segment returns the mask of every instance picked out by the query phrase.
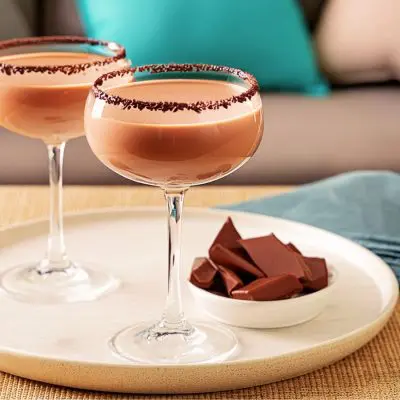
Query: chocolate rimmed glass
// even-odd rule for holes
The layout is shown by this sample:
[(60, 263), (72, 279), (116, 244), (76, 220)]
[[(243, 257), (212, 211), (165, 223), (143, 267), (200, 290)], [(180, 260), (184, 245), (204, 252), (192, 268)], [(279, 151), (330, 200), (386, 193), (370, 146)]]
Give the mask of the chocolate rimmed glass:
[(89, 95), (85, 111), (85, 129), (88, 141), (94, 153), (106, 166), (130, 180), (160, 187), (164, 192), (167, 204), (169, 233), (168, 292), (165, 310), (158, 322), (144, 322), (123, 330), (110, 340), (111, 346), (115, 352), (125, 358), (139, 362), (171, 364), (221, 361), (231, 356), (237, 348), (238, 343), (231, 330), (214, 323), (201, 322), (191, 324), (185, 319), (182, 307), (180, 269), (181, 226), (184, 195), (189, 187), (214, 181), (228, 175), (245, 163), (254, 154), (261, 140), (263, 129), (262, 107), (257, 82), (253, 76), (238, 69), (210, 65), (171, 64), (145, 66), (108, 73), (97, 79)]
[(115, 43), (76, 37), (63, 37), (59, 36), (17, 39), (0, 42), (0, 124), (9, 130), (21, 135), (42, 140), (47, 146), (49, 162), (50, 194), (50, 229), (46, 256), (42, 260), (28, 263), (5, 271), (1, 276), (1, 286), (10, 295), (21, 301), (45, 303), (71, 302), (92, 300), (116, 287), (117, 281), (107, 273), (93, 266), (77, 264), (68, 258), (64, 242), (62, 207), (62, 174), (64, 149), (66, 141), (84, 135), (83, 114), (88, 92), (95, 79), (106, 72), (129, 66), (129, 61), (125, 59), (125, 49)]

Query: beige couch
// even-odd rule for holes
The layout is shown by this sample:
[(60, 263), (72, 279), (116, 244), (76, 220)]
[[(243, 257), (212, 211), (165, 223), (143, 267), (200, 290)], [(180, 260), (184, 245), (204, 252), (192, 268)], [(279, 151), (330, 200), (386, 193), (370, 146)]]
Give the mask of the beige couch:
[[(264, 138), (257, 155), (240, 170), (219, 183), (261, 184), (274, 183), (300, 183), (354, 169), (387, 169), (400, 170), (400, 140), (399, 129), (400, 88), (395, 84), (384, 84), (352, 87), (347, 80), (345, 88), (335, 89), (329, 98), (314, 98), (295, 95), (262, 94), (265, 114), (265, 127)], [(0, 183), (45, 183), (47, 179), (47, 165), (44, 145), (37, 141), (20, 137), (2, 130), (0, 134)], [(67, 147), (65, 165), (65, 182), (77, 184), (105, 184), (126, 182), (102, 166), (92, 154), (84, 137), (70, 142)], [(39, 12), (43, 19), (39, 27), (42, 34), (82, 34), (82, 30), (71, 0), (42, 0)], [(339, 58), (338, 47), (328, 42), (326, 36), (333, 28), (328, 22), (322, 26), (319, 20), (316, 36), (316, 44), (327, 49), (322, 60), (330, 69), (329, 74), (332, 80), (340, 82), (343, 74), (347, 77), (346, 68), (352, 68), (347, 57), (344, 64), (332, 62), (332, 54)], [(311, 26), (319, 17), (319, 3), (327, 3), (315, 0), (302, 0)], [(344, 0), (332, 0), (325, 7), (322, 21), (329, 20), (331, 13), (335, 19)], [(366, 76), (365, 80), (376, 79), (374, 74), (370, 79), (362, 71), (352, 70), (354, 76)]]

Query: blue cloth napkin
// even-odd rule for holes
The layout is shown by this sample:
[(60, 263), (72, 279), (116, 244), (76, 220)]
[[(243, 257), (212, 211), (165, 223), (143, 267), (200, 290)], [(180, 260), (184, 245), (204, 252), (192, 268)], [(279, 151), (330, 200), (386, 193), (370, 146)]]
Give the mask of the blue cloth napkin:
[(268, 197), (237, 204), (226, 206), (219, 208), (264, 214), (283, 218), (304, 223), (328, 230), (339, 234), (359, 243), (379, 256), (392, 268), (400, 282), (400, 175), (392, 172), (375, 172), (365, 171), (347, 173), (314, 183), (305, 185), (295, 191), (272, 197)]

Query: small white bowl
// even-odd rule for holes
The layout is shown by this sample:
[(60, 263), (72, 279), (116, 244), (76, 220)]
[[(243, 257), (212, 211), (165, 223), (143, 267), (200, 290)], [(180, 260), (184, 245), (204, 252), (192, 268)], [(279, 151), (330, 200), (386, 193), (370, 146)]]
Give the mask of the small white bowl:
[(253, 301), (232, 299), (216, 295), (195, 286), (189, 282), (189, 287), (196, 302), (207, 314), (216, 320), (223, 323), (239, 327), (252, 328), (279, 328), (292, 326), (306, 322), (318, 316), (324, 309), (332, 297), (338, 278), (337, 271), (328, 266), (329, 274), (329, 279), (327, 287), (316, 292), (288, 299), (272, 301)]

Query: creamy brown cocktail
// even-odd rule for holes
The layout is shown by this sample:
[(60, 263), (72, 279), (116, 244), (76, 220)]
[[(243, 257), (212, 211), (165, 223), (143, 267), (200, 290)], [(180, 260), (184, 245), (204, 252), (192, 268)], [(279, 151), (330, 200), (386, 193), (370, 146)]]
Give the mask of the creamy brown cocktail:
[(75, 37), (63, 37), (59, 36), (17, 39), (0, 42), (0, 125), (15, 133), (33, 138), (41, 139), (47, 146), (49, 162), (50, 189), (51, 195), (50, 230), (46, 255), (42, 260), (29, 263), (5, 271), (0, 277), (0, 285), (9, 294), (21, 301), (47, 303), (85, 301), (94, 299), (116, 286), (116, 281), (107, 273), (87, 265), (81, 265), (71, 261), (67, 255), (64, 242), (62, 210), (62, 168), (65, 143), (70, 139), (83, 135), (83, 116), (85, 104), (89, 89), (94, 80), (103, 73), (128, 66), (130, 62), (125, 59), (125, 49), (114, 43)]
[(168, 260), (168, 296), (163, 315), (159, 321), (141, 323), (123, 330), (114, 336), (110, 343), (116, 354), (137, 362), (170, 364), (216, 362), (230, 357), (237, 350), (237, 339), (231, 331), (215, 323), (199, 322), (192, 325), (185, 319), (181, 302), (180, 259), (181, 226), (184, 194), (190, 186), (206, 183), (224, 177), (245, 163), (257, 149), (263, 133), (262, 107), (257, 82), (253, 76), (237, 69), (213, 65), (169, 64), (145, 66), (108, 73), (97, 79), (90, 93), (85, 110), (85, 129), (89, 143), (96, 156), (108, 167), (131, 180), (161, 187), (164, 192), (168, 208), (169, 255)]
[[(0, 75), (0, 124), (13, 132), (43, 140), (50, 143), (64, 142), (69, 139), (83, 135), (83, 120), (82, 115), (89, 88), (99, 74), (100, 70), (106, 71), (104, 66), (96, 70), (90, 69), (85, 73), (79, 73), (68, 75), (57, 72), (51, 75), (47, 73), (25, 74)], [(58, 66), (68, 64), (75, 64), (90, 63), (94, 61), (104, 61), (105, 56), (85, 53), (49, 52), (13, 55), (0, 57), (0, 62), (15, 66)]]
[[(148, 109), (132, 109), (128, 112), (118, 107), (105, 107), (101, 116), (96, 117), (96, 107), (92, 113), (92, 118), (87, 119), (86, 129), (88, 140), (95, 154), (109, 167), (127, 178), (165, 187), (170, 185), (187, 186), (201, 183), (216, 179), (232, 171), (248, 159), (257, 148), (261, 137), (262, 114), (260, 98), (257, 96), (250, 100), (242, 103), (236, 103), (226, 108), (222, 107), (217, 110), (206, 110), (199, 113), (189, 110), (174, 112), (157, 113)], [(105, 90), (108, 95), (123, 98), (132, 98), (144, 101), (156, 100), (166, 102), (191, 103), (200, 99), (205, 102), (222, 100), (243, 93), (243, 87), (238, 84), (215, 80), (177, 79), (166, 79), (130, 83)]]

